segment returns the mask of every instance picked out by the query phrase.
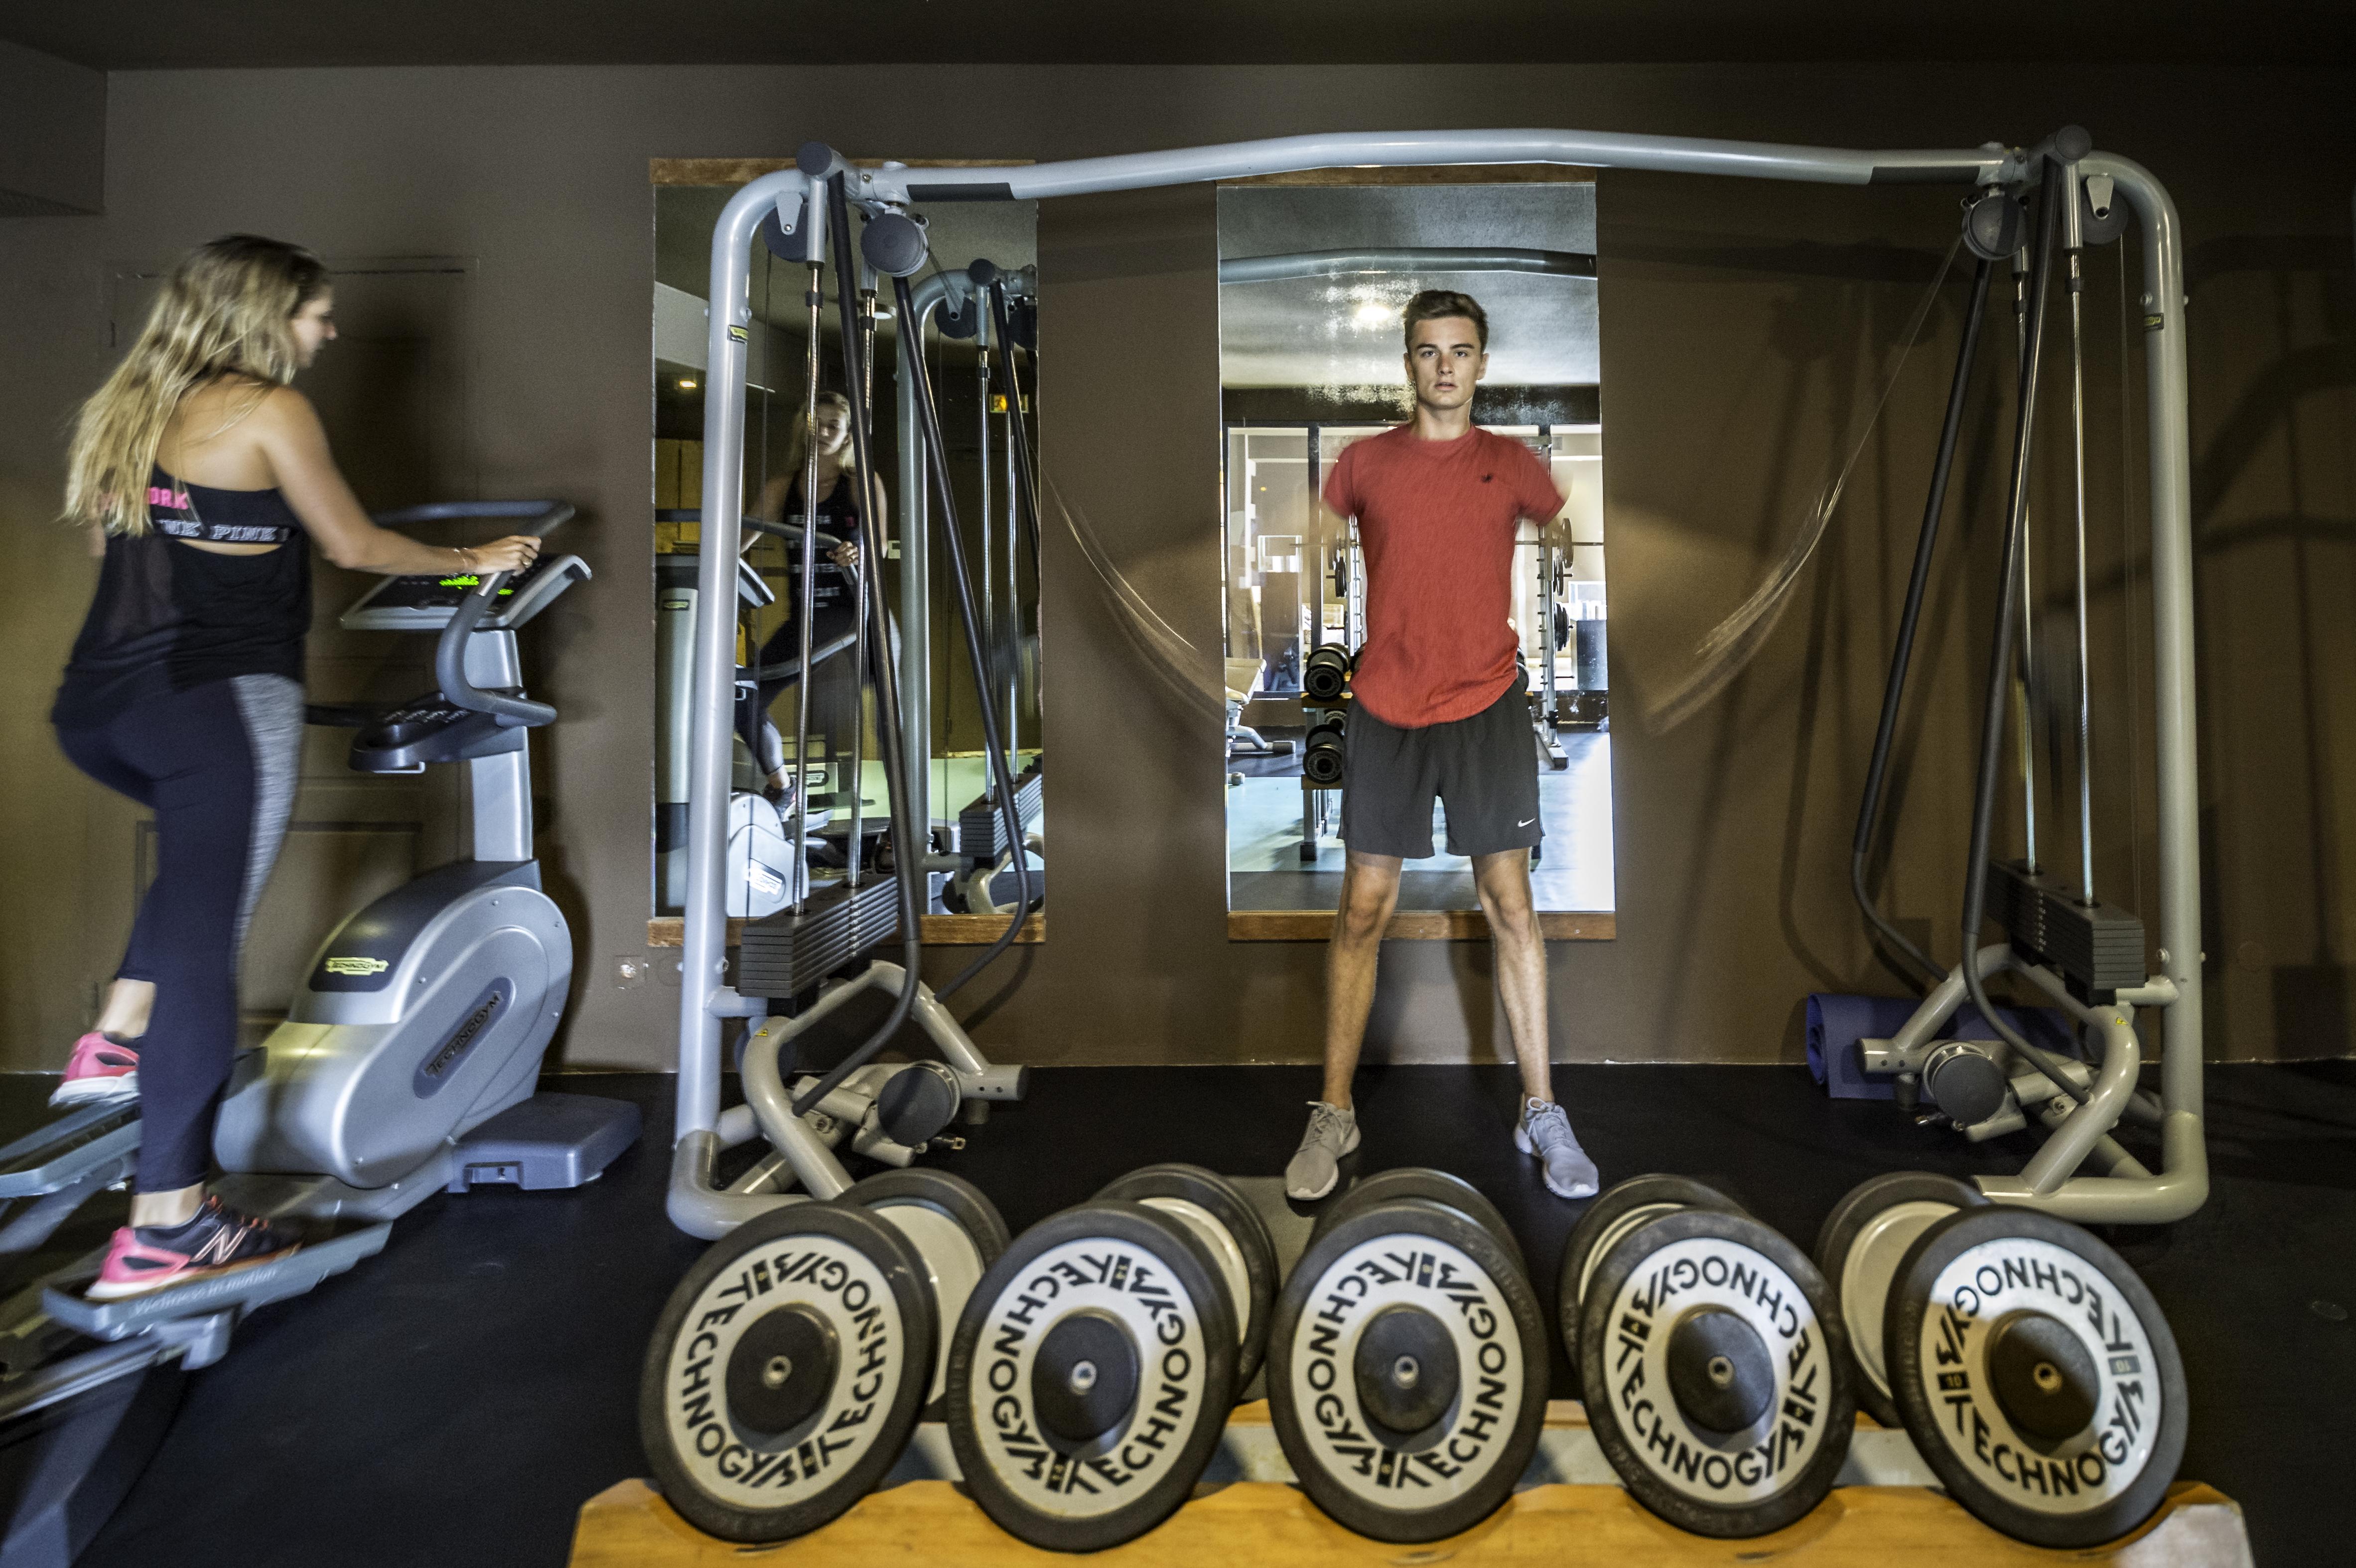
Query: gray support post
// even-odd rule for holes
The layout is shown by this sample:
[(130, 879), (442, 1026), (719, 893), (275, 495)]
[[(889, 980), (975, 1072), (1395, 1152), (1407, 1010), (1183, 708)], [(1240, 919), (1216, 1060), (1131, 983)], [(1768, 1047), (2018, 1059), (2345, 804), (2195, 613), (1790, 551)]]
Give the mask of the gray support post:
[[(2166, 1014), (2163, 1069), (2164, 1134), (2189, 1116), (2196, 1147), (2202, 1107), (2202, 1015), (2198, 789), (2186, 309), (2182, 226), (2171, 197), (2147, 170), (2126, 158), (2096, 155), (2081, 162), (2082, 174), (2111, 176), (2134, 208), (2143, 241), (2144, 280), (2141, 311), (2146, 327), (2154, 625), (2159, 903), (2158, 924), (2159, 968), (2178, 991)], [(2175, 1213), (2143, 1216), (2149, 1223), (2191, 1212), (2205, 1194), (2205, 1188)]]
[(916, 818), (929, 832), (932, 817), (929, 767), (932, 760), (931, 664), (929, 610), (929, 475), (925, 445), (919, 427), (913, 378), (921, 373), (926, 333), (933, 312), (947, 295), (944, 275), (935, 272), (915, 286), (912, 317), (896, 323), (901, 358), (896, 394), (899, 437), (899, 536), (901, 543), (901, 691), (905, 771)]
[[(1007, 583), (1004, 636), (1004, 683), (1003, 708), (1009, 774), (1019, 774), (1019, 703), (1021, 663), (1020, 519), (1016, 443), (1024, 437), (1020, 408), (1021, 381), (1014, 366), (1013, 344), (1010, 341), (1003, 345), (1009, 383), (1003, 393), (1008, 402), (1005, 428), (1005, 539)], [(1023, 854), (1023, 833), (1016, 833), (1013, 854)]]
[(1323, 645), (1327, 541), (1323, 529), (1322, 488), (1322, 426), (1312, 421), (1306, 426), (1305, 436), (1307, 505), (1305, 537), (1310, 547), (1301, 553), (1313, 562), (1314, 587), (1311, 591), (1312, 617), (1307, 645), (1302, 649), (1302, 666), (1305, 672), (1307, 655)]
[[(977, 412), (979, 505), (976, 511), (980, 536), (976, 555), (980, 570), (981, 647), (986, 657), (994, 658), (997, 641), (991, 517), (991, 498), (990, 400), (992, 379), (988, 343), (992, 325), (978, 287), (974, 293), (977, 328), (974, 340), (977, 357)], [(991, 672), (980, 668), (973, 673), (978, 684), (987, 686)]]
[[(1555, 553), (1552, 519), (1538, 525), (1539, 619), (1538, 635), (1543, 661), (1542, 697), (1542, 720), (1550, 737), (1559, 720), (1558, 688), (1558, 650), (1554, 639), (1554, 614), (1558, 605), (1555, 586)], [(1555, 445), (1552, 425), (1539, 426), (1540, 455), (1552, 482)]]
[[(680, 1010), (676, 1136), (680, 1146), (669, 1208), (675, 1223), (695, 1234), (717, 1234), (700, 1201), (695, 1172), (709, 1173), (719, 1107), (720, 1019), (712, 1006), (725, 981), (724, 848), (733, 737), (736, 569), (742, 531), (744, 363), (752, 319), (749, 299), (750, 248), (762, 219), (784, 197), (803, 196), (809, 187), (801, 174), (788, 169), (757, 178), (731, 197), (715, 226), (709, 281), (703, 475), (704, 499), (691, 676), (692, 710), (688, 773), (689, 814)], [(796, 224), (805, 234), (821, 230), (817, 202), (800, 199)]]

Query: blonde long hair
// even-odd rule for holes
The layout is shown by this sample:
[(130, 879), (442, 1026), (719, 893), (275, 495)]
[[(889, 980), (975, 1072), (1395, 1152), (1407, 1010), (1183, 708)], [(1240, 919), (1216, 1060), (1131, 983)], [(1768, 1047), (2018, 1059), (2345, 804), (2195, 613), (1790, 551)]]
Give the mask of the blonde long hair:
[[(798, 484), (805, 473), (810, 446), (810, 424), (806, 409), (796, 409), (788, 424), (785, 473), (791, 483)], [(839, 411), (847, 420), (851, 412), (848, 397), (840, 391), (823, 390), (817, 395), (816, 402), (818, 409)], [(855, 443), (846, 440), (836, 457), (841, 472), (847, 475), (857, 472)]]
[(240, 373), (259, 382), (255, 399), (292, 380), (300, 365), (291, 320), (327, 287), (328, 272), (316, 253), (282, 241), (242, 234), (227, 236), (195, 249), (174, 269), (129, 354), (80, 411), (70, 452), (65, 516), (71, 521), (101, 525), (108, 534), (141, 535), (149, 531), (148, 493), (151, 472), (164, 432), (184, 397), (214, 377)]

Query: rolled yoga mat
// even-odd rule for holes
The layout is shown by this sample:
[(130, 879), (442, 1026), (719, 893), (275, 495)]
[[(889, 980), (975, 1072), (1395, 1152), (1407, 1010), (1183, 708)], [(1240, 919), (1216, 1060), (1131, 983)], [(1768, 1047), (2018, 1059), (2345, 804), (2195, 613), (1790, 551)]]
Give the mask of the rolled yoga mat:
[[(1919, 999), (1817, 993), (1807, 997), (1805, 1046), (1810, 1073), (1834, 1099), (1894, 1099), (1896, 1078), (1865, 1072), (1859, 1041), (1893, 1037), (1919, 1008)], [(2031, 1042), (2063, 1054), (2075, 1054), (2068, 1017), (2053, 1008), (1998, 1008), (2001, 1017)], [(1997, 1038), (1976, 1008), (1966, 1002), (1951, 1018), (1937, 1038), (1974, 1040)]]

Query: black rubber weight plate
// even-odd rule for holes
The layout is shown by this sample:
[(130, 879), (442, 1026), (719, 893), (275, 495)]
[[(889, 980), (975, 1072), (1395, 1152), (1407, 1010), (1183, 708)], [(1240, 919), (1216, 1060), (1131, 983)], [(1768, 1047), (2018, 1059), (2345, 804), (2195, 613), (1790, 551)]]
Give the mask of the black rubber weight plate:
[[(1855, 1429), (1855, 1403), (1846, 1338), (1828, 1287), (1803, 1253), (1778, 1233), (1745, 1214), (1690, 1208), (1655, 1218), (1620, 1238), (1597, 1266), (1577, 1353), (1584, 1387), (1598, 1391), (1585, 1405), (1597, 1443), (1633, 1496), (1657, 1515), (1689, 1531), (1718, 1538), (1749, 1538), (1788, 1526), (1821, 1503), (1835, 1483)], [(1708, 1422), (1731, 1404), (1747, 1424), (1736, 1432), (1713, 1429)]]
[[(1892, 1172), (1869, 1179), (1843, 1197), (1824, 1221), (1812, 1256), (1840, 1304), (1855, 1365), (1858, 1404), (1884, 1428), (1901, 1427), (1903, 1418), (1888, 1389), (1886, 1365), (1882, 1359), (1882, 1302), (1889, 1276), (1920, 1232), (1949, 1211), (1987, 1206), (1988, 1200), (1971, 1185), (1949, 1177), (1925, 1172)], [(1858, 1278), (1848, 1277), (1852, 1263), (1858, 1267)], [(1852, 1257), (1853, 1248), (1867, 1249)]]
[[(945, 1414), (966, 1488), (995, 1522), (1020, 1540), (1052, 1551), (1097, 1551), (1127, 1541), (1160, 1524), (1185, 1500), (1215, 1450), (1235, 1396), (1237, 1338), (1226, 1288), (1202, 1245), (1175, 1220), (1136, 1202), (1100, 1201), (1052, 1215), (1017, 1238), (974, 1289), (952, 1340)], [(1118, 1413), (1105, 1410), (1105, 1387), (1134, 1375), (1134, 1393)], [(1068, 1435), (1083, 1421), (1105, 1423), (1077, 1441)]]
[(1616, 1242), (1645, 1220), (1686, 1208), (1740, 1213), (1740, 1206), (1724, 1193), (1691, 1178), (1670, 1174), (1646, 1174), (1618, 1182), (1591, 1200), (1569, 1232), (1558, 1277), (1557, 1317), (1562, 1339), (1575, 1375), (1580, 1360), (1580, 1291), (1591, 1278), (1601, 1248)]
[[(923, 1265), (935, 1307), (936, 1339), (935, 1372), (927, 1395), (928, 1404), (944, 1392), (949, 1339), (973, 1285), (1008, 1245), (1011, 1233), (993, 1202), (973, 1184), (947, 1171), (914, 1168), (879, 1172), (851, 1186), (838, 1200), (871, 1210), (901, 1231)], [(927, 1408), (927, 1419), (940, 1418)]]
[(1494, 1205), (1466, 1179), (1433, 1168), (1395, 1168), (1360, 1179), (1329, 1206), (1317, 1223), (1321, 1230), (1374, 1205), (1403, 1199), (1419, 1199), (1460, 1211), (1489, 1232), (1511, 1255), (1517, 1269), (1526, 1277), (1529, 1270), (1518, 1241)]
[[(1993, 1205), (1957, 1212), (1923, 1232), (1901, 1264), (1885, 1317), (1885, 1351), (1896, 1400), (1917, 1448), (1956, 1500), (1988, 1525), (2027, 1543), (2080, 1549), (2113, 1541), (2140, 1524), (2161, 1502), (2181, 1460), (2188, 1419), (2186, 1386), (2175, 1340), (2148, 1289), (2110, 1247), (2077, 1226), (2029, 1210)], [(2074, 1351), (2033, 1363), (2030, 1370), (2053, 1380), (2051, 1392), (2093, 1413), (2085, 1433), (2059, 1440), (2032, 1435), (2046, 1413), (2026, 1409), (1990, 1341), (2032, 1342), (2063, 1329), (2077, 1342)]]
[(1263, 1220), (1231, 1182), (1203, 1168), (1176, 1162), (1144, 1167), (1120, 1177), (1102, 1189), (1096, 1198), (1143, 1202), (1186, 1224), (1212, 1253), (1238, 1319), (1239, 1356), (1235, 1386), (1245, 1390), (1261, 1364), (1279, 1272), (1273, 1241)]
[(934, 1310), (918, 1258), (895, 1229), (863, 1209), (805, 1200), (752, 1220), (708, 1249), (673, 1291), (659, 1320), (644, 1362), (638, 1409), (642, 1441), (663, 1495), (684, 1518), (711, 1534), (739, 1542), (775, 1542), (808, 1533), (849, 1509), (894, 1466), (916, 1424), (933, 1368)]
[[(1543, 1315), (1517, 1262), (1487, 1229), (1456, 1208), (1403, 1198), (1343, 1216), (1315, 1234), (1280, 1293), (1270, 1329), (1267, 1380), (1272, 1423), (1297, 1478), (1322, 1509), (1344, 1527), (1382, 1541), (1412, 1543), (1438, 1541), (1475, 1525), (1505, 1502), (1534, 1453), (1545, 1415), (1549, 1364)], [(1387, 1431), (1378, 1415), (1403, 1420), (1416, 1389), (1367, 1387), (1403, 1354), (1415, 1355), (1417, 1378), (1453, 1376), (1458, 1385), (1442, 1418), (1419, 1433)], [(1358, 1354), (1365, 1340), (1380, 1331), (1383, 1353), (1370, 1361)], [(1436, 1333), (1444, 1333), (1453, 1356), (1427, 1353)]]
[(855, 1183), (841, 1195), (841, 1200), (864, 1206), (909, 1201), (927, 1204), (956, 1221), (973, 1241), (986, 1265), (1001, 1254), (1011, 1241), (1011, 1232), (992, 1201), (974, 1184), (951, 1173), (922, 1167), (880, 1172)]

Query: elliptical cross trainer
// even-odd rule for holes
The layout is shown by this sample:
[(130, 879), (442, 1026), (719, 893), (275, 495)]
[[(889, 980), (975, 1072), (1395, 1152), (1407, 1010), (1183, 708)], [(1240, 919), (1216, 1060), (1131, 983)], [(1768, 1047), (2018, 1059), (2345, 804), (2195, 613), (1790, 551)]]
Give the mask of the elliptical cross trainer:
[[(638, 1135), (635, 1104), (580, 1095), (533, 1093), (544, 1051), (562, 1016), (573, 965), (570, 932), (533, 859), (528, 730), (554, 721), (556, 709), (524, 696), (515, 633), (590, 571), (573, 555), (542, 559), (524, 573), (384, 579), (341, 616), (345, 629), (436, 633), (436, 689), (390, 710), (313, 706), (311, 722), (356, 728), (350, 764), (363, 773), (408, 773), (452, 762), (468, 770), (473, 856), (428, 871), (345, 919), (321, 945), (282, 1026), (239, 1061), (214, 1127), (220, 1189), (233, 1205), (273, 1219), (365, 1221), (312, 1238), (293, 1254), (249, 1268), (102, 1304), (80, 1296), (101, 1254), (72, 1262), (0, 1305), (0, 1566), (69, 1562), (111, 1510), (163, 1432), (160, 1419), (140, 1441), (118, 1440), (114, 1429), (140, 1406), (99, 1391), (170, 1362), (193, 1370), (220, 1358), (237, 1324), (255, 1307), (300, 1294), (385, 1247), (392, 1220), (436, 1192), (497, 1184), (535, 1189), (575, 1187), (596, 1178)], [(22, 1202), (0, 1232), (0, 1260), (37, 1253), (90, 1196), (125, 1179), (134, 1168), (140, 1131), (135, 1103), (82, 1106), (0, 1150), (0, 1204)], [(386, 527), (474, 518), (520, 519), (524, 531), (543, 536), (573, 516), (565, 503), (526, 501), (427, 506), (377, 517)]]

